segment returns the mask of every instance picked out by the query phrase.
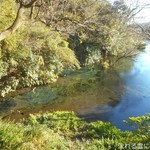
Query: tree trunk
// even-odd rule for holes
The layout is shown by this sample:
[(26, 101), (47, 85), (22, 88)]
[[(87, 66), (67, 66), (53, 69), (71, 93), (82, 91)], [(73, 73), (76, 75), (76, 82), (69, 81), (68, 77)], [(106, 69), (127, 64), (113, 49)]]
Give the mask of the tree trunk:
[(18, 10), (16, 18), (11, 26), (4, 31), (2, 32), (0, 32), (0, 41), (4, 40), (5, 39), (15, 32), (21, 25), (23, 21), (22, 20), (23, 16), (22, 18), (24, 11), (24, 7), (22, 7), (20, 6)]

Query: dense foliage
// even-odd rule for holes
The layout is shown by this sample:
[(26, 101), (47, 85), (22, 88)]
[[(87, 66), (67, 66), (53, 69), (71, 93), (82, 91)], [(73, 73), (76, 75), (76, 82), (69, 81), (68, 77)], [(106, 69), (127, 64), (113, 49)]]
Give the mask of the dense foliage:
[[(34, 28), (30, 28), (30, 30), (28, 26), (28, 32), (24, 37), (20, 37), (19, 41), (17, 41), (17, 45), (9, 46), (5, 47), (4, 44), (8, 44), (3, 41), (2, 55), (4, 66), (5, 67), (7, 66), (7, 68), (4, 68), (1, 66), (3, 70), (2, 79), (3, 83), (5, 87), (0, 94), (4, 95), (10, 91), (8, 90), (14, 90), (21, 87), (31, 86), (45, 84), (55, 81), (60, 73), (65, 69), (72, 69), (79, 68), (79, 63), (75, 56), (74, 52), (68, 47), (68, 42), (63, 39), (57, 32), (51, 32), (43, 25), (39, 24), (34, 26)], [(21, 33), (17, 33), (22, 35), (24, 35)], [(21, 42), (24, 41), (23, 43)]]
[[(124, 1), (117, 1), (112, 4), (105, 0), (20, 0), (1, 0), (0, 3), (0, 96), (4, 97), (10, 92), (21, 88), (48, 84), (56, 81), (58, 77), (64, 73), (86, 66), (88, 66), (94, 74), (99, 74), (91, 69), (96, 67), (100, 70), (112, 67), (123, 58), (132, 57), (137, 53), (137, 49), (141, 46), (142, 40), (139, 35), (129, 23), (131, 10), (124, 4)], [(133, 132), (127, 131), (124, 132), (109, 123), (100, 122), (88, 123), (79, 118), (72, 112), (57, 112), (51, 113), (32, 115), (27, 119), (17, 123), (0, 120), (0, 149), (9, 150), (44, 150), (59, 149), (70, 150), (85, 149), (89, 150), (104, 149), (124, 149), (127, 145), (126, 149), (137, 149), (136, 145), (131, 145), (140, 143), (142, 146), (146, 146), (150, 139), (150, 131), (149, 129), (150, 115), (141, 117), (131, 118), (126, 122), (134, 127)], [(78, 90), (81, 92), (88, 89), (92, 84), (96, 82), (94, 78), (88, 79), (84, 76), (84, 82), (79, 79), (75, 80), (72, 84), (68, 83), (61, 87), (56, 87), (58, 95), (63, 96), (71, 95)], [(40, 101), (44, 101), (42, 98)]]
[(93, 150), (97, 150), (101, 149), (106, 150), (111, 149), (109, 150), (133, 149), (139, 149), (138, 145), (140, 142), (140, 148), (144, 150), (144, 146), (149, 149), (150, 132), (149, 127), (150, 115), (139, 117), (134, 118), (130, 118), (130, 123), (135, 127), (134, 131), (122, 131), (109, 123), (105, 123), (100, 121), (92, 123), (88, 123), (77, 117), (75, 115), (73, 112), (54, 112), (56, 113), (51, 113), (32, 115), (27, 119), (23, 120), (18, 123), (11, 122), (7, 122), (0, 120), (0, 149), (11, 150), (13, 149), (18, 150), (50, 150), (54, 149), (65, 150), (75, 150), (82, 149)]
[(81, 66), (92, 66), (97, 64), (99, 68), (107, 69), (123, 58), (134, 56), (141, 42), (141, 40), (132, 27), (128, 25), (128, 14), (129, 10), (124, 3), (117, 3), (111, 4), (106, 0), (101, 0), (97, 1), (89, 0), (86, 1), (80, 0), (59, 1), (55, 0), (56, 2), (43, 0), (42, 4), (37, 0), (35, 0), (35, 8), (26, 4), (29, 1), (23, 0), (18, 1), (10, 0), (2, 0), (0, 3), (0, 37), (7, 28), (8, 30), (16, 23), (15, 20), (19, 15), (16, 10), (19, 7), (17, 3), (20, 3), (20, 7), (23, 5), (31, 9), (26, 9), (24, 14), (21, 19), (23, 25), (21, 26), (6, 38), (0, 41), (0, 95), (4, 97), (8, 93), (19, 88), (30, 86), (34, 86), (46, 84), (56, 81), (58, 77), (64, 70), (73, 69), (77, 69)]

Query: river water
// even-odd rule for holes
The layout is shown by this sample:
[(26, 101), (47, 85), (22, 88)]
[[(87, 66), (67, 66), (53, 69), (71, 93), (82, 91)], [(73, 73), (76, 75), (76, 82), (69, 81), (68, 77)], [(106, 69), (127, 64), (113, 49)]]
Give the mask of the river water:
[(114, 71), (106, 72), (101, 72), (95, 76), (94, 71), (79, 71), (71, 75), (59, 79), (55, 86), (50, 86), (40, 87), (32, 89), (25, 89), (10, 97), (6, 97), (3, 101), (0, 102), (0, 115), (4, 118), (8, 118), (17, 120), (21, 118), (26, 117), (31, 113), (46, 112), (46, 111), (50, 112), (62, 110), (67, 111), (75, 111), (78, 116), (83, 118), (88, 121), (94, 121), (101, 120), (110, 122), (119, 128), (123, 130), (131, 130), (132, 128), (127, 126), (123, 121), (133, 116), (145, 115), (150, 112), (150, 43), (147, 44), (145, 51), (140, 53), (133, 61), (126, 60), (126, 62), (122, 65), (126, 66), (121, 68), (118, 74)]

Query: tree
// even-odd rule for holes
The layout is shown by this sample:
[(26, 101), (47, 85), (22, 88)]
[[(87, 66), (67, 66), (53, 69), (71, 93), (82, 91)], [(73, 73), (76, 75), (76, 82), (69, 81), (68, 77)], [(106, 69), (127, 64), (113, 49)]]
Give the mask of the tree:
[(12, 34), (20, 27), (23, 22), (23, 15), (25, 11), (25, 9), (30, 8), (32, 8), (33, 5), (35, 5), (33, 4), (39, 0), (33, 0), (28, 3), (23, 2), (23, 0), (16, 0), (16, 3), (19, 5), (15, 20), (13, 21), (12, 25), (5, 30), (1, 32), (0, 33), (0, 41), (1, 41), (8, 37)]
[[(0, 20), (1, 24), (0, 25), (0, 47), (1, 51), (0, 56), (0, 71), (1, 85), (0, 89), (3, 96), (13, 89), (36, 85), (46, 84), (56, 80), (59, 74), (61, 74), (63, 70), (80, 68), (79, 63), (84, 66), (89, 64), (93, 65), (97, 64), (103, 68), (107, 68), (116, 62), (124, 58), (132, 56), (137, 48), (140, 42), (136, 35), (136, 32), (128, 25), (128, 12), (129, 10), (123, 2), (112, 5), (106, 0), (29, 0), (2, 0), (0, 7), (1, 11)], [(11, 2), (14, 5), (10, 5)], [(113, 57), (114, 59), (109, 59)]]
[[(28, 18), (33, 18), (43, 23), (52, 28), (56, 31), (62, 32), (66, 32), (70, 33), (75, 32), (76, 29), (77, 31), (76, 24), (80, 27), (85, 27), (91, 30), (92, 30), (91, 26), (93, 23), (93, 21), (96, 23), (96, 22), (97, 21), (92, 19), (96, 19), (96, 17), (102, 9), (102, 7), (100, 8), (97, 4), (103, 2), (100, 0), (95, 0), (97, 1), (92, 0), (84, 1), (81, 0), (80, 3), (76, 0), (72, 1), (68, 0), (64, 0), (62, 1), (58, 0), (52, 1), (54, 0), (32, 0), (29, 2), (25, 0), (16, 0), (16, 4), (18, 5), (18, 10), (16, 14), (16, 17), (11, 26), (9, 27), (5, 30), (1, 32), (0, 33), (0, 41), (1, 41), (9, 36), (13, 33), (20, 27), (23, 22), (24, 14), (29, 14)], [(31, 13), (27, 13), (26, 9), (31, 9), (27, 11), (30, 12)], [(67, 28), (66, 30), (66, 26), (67, 24)], [(97, 10), (97, 11), (94, 10), (98, 9)]]
[[(144, 15), (145, 15), (145, 18), (147, 14), (145, 14), (144, 13), (145, 10), (149, 9), (150, 5), (150, 2), (147, 0), (139, 1), (141, 0), (130, 0), (132, 1), (128, 2), (129, 12), (130, 23), (132, 27), (133, 26), (134, 27), (138, 34), (140, 34), (140, 36), (142, 36), (147, 39), (150, 39), (149, 24), (150, 20), (145, 20)], [(142, 13), (142, 17), (141, 15)], [(139, 20), (138, 18), (139, 16)], [(146, 22), (143, 22), (144, 21)]]

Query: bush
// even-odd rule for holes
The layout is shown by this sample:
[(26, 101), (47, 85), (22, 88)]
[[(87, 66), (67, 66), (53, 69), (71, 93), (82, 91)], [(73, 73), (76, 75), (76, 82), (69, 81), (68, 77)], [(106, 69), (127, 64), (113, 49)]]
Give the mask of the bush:
[[(49, 113), (32, 115), (27, 119), (23, 120), (18, 123), (4, 121), (0, 120), (0, 149), (11, 150), (13, 149), (18, 150), (49, 150), (56, 149), (63, 150), (72, 149), (76, 150), (80, 149), (95, 150), (101, 149), (108, 150), (106, 149), (115, 150), (113, 149), (119, 150), (124, 149), (124, 144), (128, 144), (132, 147), (132, 143), (136, 143), (135, 147), (139, 143), (144, 144), (148, 144), (150, 137), (149, 130), (149, 126), (147, 126), (149, 123), (149, 115), (140, 117), (130, 118), (130, 121), (134, 124), (139, 124), (137, 129), (136, 125), (134, 132), (128, 131), (122, 131), (118, 129), (109, 123), (105, 123), (101, 121), (96, 122), (92, 123), (88, 123), (83, 120), (79, 118), (72, 112), (55, 112), (53, 113)], [(133, 149), (128, 147), (127, 149)], [(143, 129), (145, 130), (138, 130)], [(145, 139), (144, 134), (146, 137)]]
[[(59, 75), (63, 70), (72, 69), (72, 70), (80, 68), (79, 63), (74, 53), (68, 46), (68, 42), (63, 39), (59, 33), (50, 31), (50, 29), (44, 25), (40, 23), (35, 23), (34, 27), (30, 27), (26, 26), (19, 30), (14, 34), (6, 40), (2, 42), (1, 46), (2, 52), (0, 60), (0, 72), (1, 70), (0, 76), (2, 79), (3, 85), (1, 91), (1, 96), (5, 96), (8, 93), (19, 88), (35, 86), (47, 84), (55, 82)], [(12, 82), (15, 86), (12, 86)], [(25, 29), (28, 28), (28, 30)]]

